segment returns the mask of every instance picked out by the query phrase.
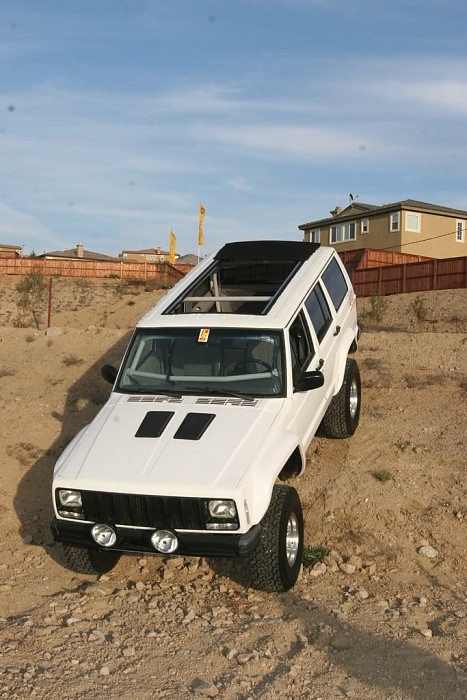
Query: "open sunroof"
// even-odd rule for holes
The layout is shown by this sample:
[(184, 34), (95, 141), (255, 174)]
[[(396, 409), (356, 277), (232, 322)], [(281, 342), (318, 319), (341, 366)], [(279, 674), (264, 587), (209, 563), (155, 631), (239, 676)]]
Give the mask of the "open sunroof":
[(164, 313), (169, 314), (212, 313), (247, 314), (265, 315), (305, 261), (319, 248), (319, 244), (282, 241), (246, 241), (226, 244), (214, 257), (211, 266), (204, 270), (202, 276), (192, 282)]

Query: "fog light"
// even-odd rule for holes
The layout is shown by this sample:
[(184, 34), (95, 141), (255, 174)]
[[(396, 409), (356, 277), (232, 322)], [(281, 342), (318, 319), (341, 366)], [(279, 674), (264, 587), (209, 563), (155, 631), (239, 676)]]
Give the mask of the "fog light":
[(117, 537), (115, 532), (110, 526), (103, 524), (97, 524), (93, 526), (91, 532), (92, 536), (96, 543), (103, 547), (110, 547), (114, 545), (117, 541)]
[(151, 542), (155, 549), (159, 552), (165, 554), (170, 554), (176, 551), (178, 547), (178, 540), (176, 536), (173, 532), (166, 530), (158, 530), (151, 536)]

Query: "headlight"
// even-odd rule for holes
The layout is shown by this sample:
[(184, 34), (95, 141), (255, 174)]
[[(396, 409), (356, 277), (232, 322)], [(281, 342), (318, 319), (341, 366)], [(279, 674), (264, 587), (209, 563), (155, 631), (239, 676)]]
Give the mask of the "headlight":
[(56, 504), (58, 513), (61, 517), (75, 519), (84, 519), (82, 496), (80, 491), (68, 489), (58, 489), (56, 493)]
[(238, 530), (239, 524), (235, 502), (230, 499), (215, 499), (207, 501), (207, 508), (206, 529), (211, 530)]
[(233, 500), (212, 500), (208, 502), (208, 507), (210, 516), (215, 518), (230, 519), (235, 518), (237, 514), (235, 504)]
[(65, 489), (58, 489), (58, 496), (60, 504), (68, 508), (82, 508), (82, 501), (81, 492), (77, 491)]

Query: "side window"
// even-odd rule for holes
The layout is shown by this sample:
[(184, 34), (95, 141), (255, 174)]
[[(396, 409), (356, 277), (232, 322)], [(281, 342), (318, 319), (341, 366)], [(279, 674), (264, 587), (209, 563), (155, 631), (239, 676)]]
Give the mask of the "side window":
[(294, 382), (296, 381), (301, 372), (309, 363), (314, 354), (314, 352), (306, 327), (302, 314), (299, 314), (292, 323), (289, 329), (289, 335), (292, 363), (292, 373)]
[(330, 310), (320, 286), (317, 284), (307, 299), (305, 303), (306, 308), (309, 314), (318, 339), (321, 342), (331, 322), (332, 318)]
[(336, 312), (340, 307), (348, 291), (348, 286), (339, 264), (336, 259), (332, 259), (331, 262), (323, 273), (322, 278), (330, 296)]

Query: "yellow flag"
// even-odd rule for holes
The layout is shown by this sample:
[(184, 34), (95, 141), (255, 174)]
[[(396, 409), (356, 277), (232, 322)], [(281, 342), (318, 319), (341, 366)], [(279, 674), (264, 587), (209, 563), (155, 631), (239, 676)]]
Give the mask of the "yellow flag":
[(170, 234), (170, 242), (169, 263), (174, 265), (176, 257), (176, 237), (173, 232), (172, 228)]
[(198, 245), (204, 245), (204, 240), (203, 223), (205, 215), (205, 210), (204, 206), (200, 201), (199, 208), (199, 215), (198, 238)]

